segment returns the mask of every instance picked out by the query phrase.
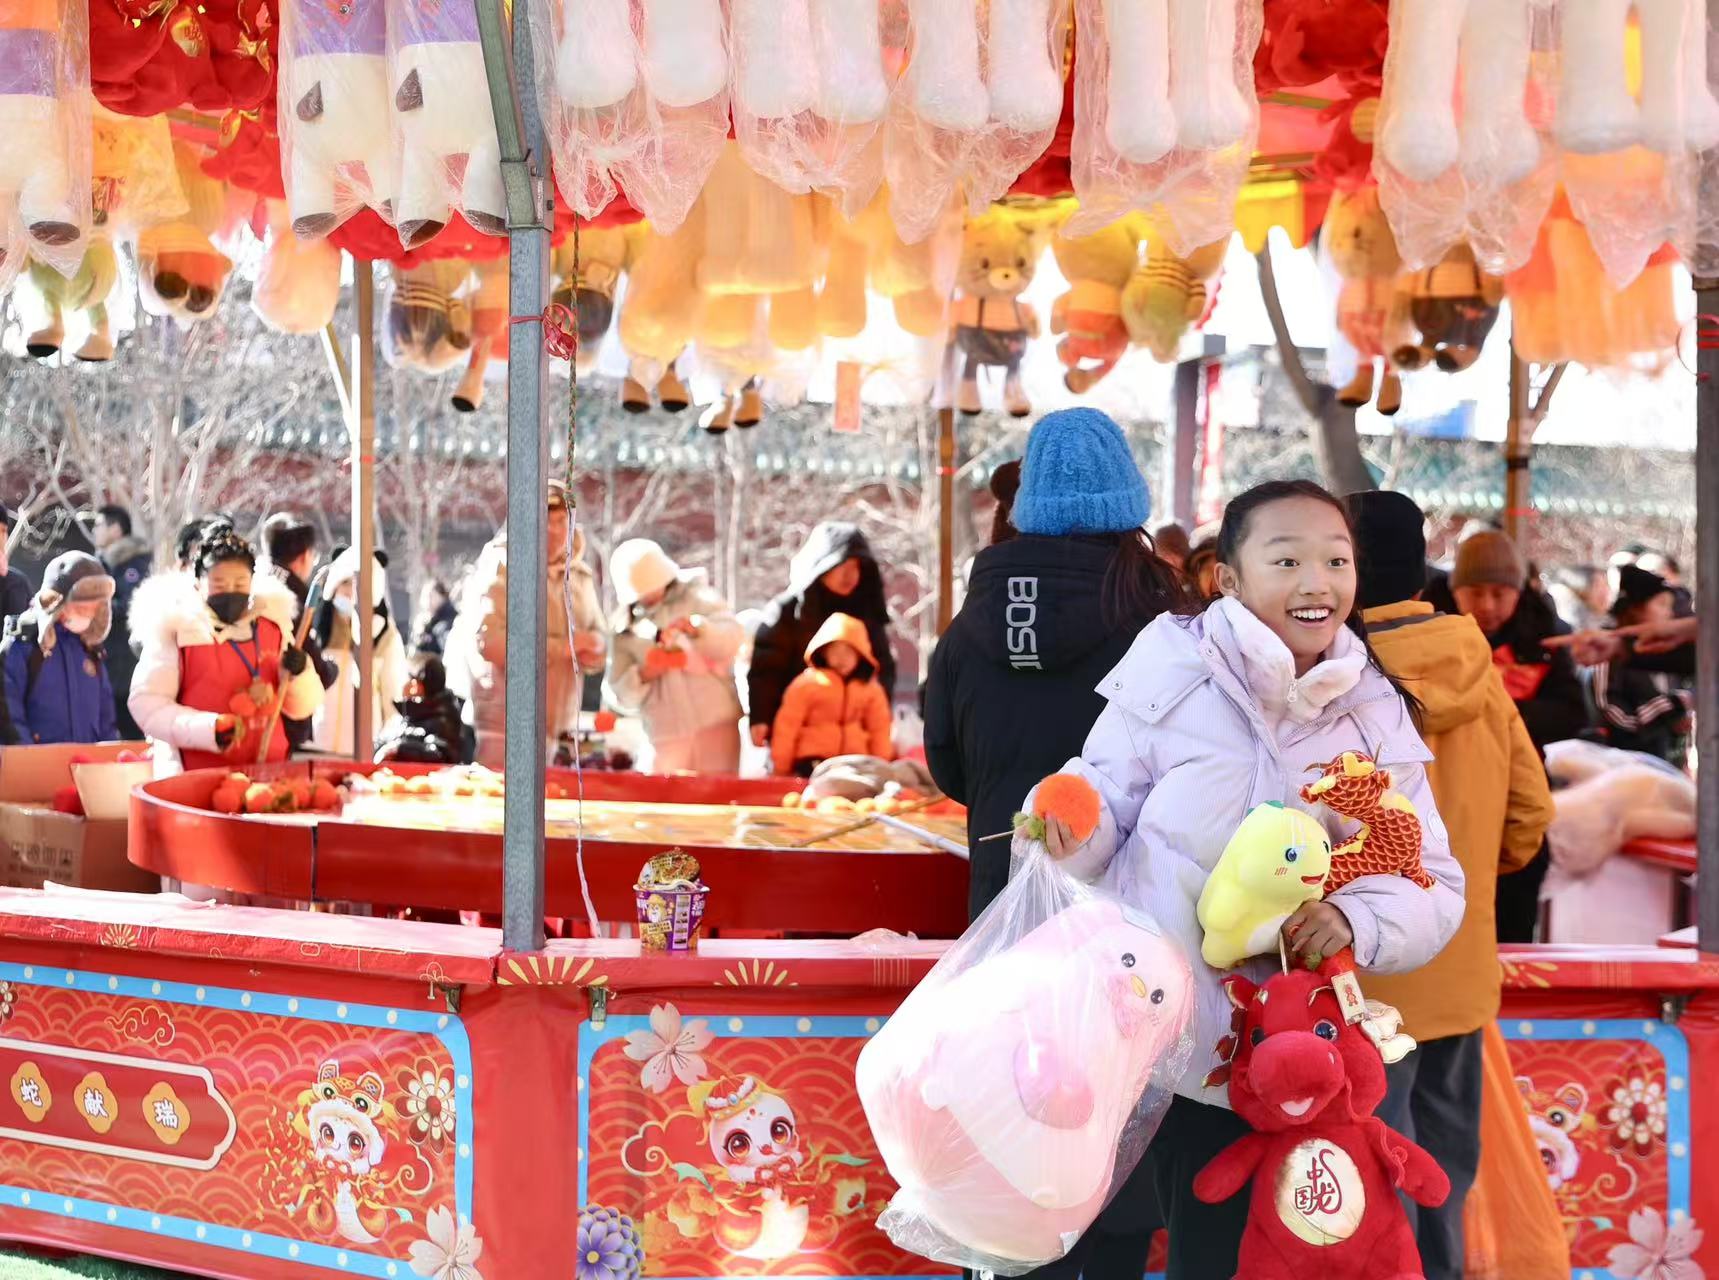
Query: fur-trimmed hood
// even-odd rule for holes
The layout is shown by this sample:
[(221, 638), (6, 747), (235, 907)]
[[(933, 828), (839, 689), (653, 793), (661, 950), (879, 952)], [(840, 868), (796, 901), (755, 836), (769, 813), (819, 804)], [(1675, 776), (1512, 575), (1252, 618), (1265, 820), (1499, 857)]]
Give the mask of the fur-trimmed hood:
[(234, 626), (224, 626), (210, 613), (192, 575), (175, 571), (150, 577), (140, 584), (132, 600), (128, 623), (133, 641), (140, 644), (157, 643), (165, 646), (186, 647), (250, 637), (254, 620), (261, 617), (275, 623), (290, 641), (299, 605), (289, 586), (271, 574), (257, 572), (253, 576), (249, 609)]

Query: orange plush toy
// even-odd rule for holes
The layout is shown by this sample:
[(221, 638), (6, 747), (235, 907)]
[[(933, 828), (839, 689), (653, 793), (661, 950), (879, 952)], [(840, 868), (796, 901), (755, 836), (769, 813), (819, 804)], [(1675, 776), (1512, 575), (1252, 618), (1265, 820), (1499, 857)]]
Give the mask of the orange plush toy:
[(1364, 753), (1348, 751), (1321, 767), (1321, 777), (1300, 790), (1303, 801), (1322, 804), (1337, 814), (1362, 824), (1357, 835), (1332, 851), (1332, 868), (1324, 888), (1327, 896), (1364, 875), (1400, 875), (1429, 890), (1435, 883), (1421, 865), (1422, 826), (1414, 806), (1392, 787), (1391, 775)]

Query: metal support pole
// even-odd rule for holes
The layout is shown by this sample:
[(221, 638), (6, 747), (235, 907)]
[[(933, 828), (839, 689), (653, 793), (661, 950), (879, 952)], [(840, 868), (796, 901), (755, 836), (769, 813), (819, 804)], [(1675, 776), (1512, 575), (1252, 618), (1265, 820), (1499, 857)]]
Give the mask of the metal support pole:
[(1698, 357), (1696, 464), (1696, 612), (1698, 617), (1696, 735), (1697, 756), (1698, 870), (1696, 886), (1698, 941), (1701, 951), (1719, 951), (1719, 278), (1696, 278)]
[(1506, 532), (1526, 556), (1532, 557), (1526, 540), (1531, 532), (1528, 520), (1531, 513), (1531, 472), (1530, 371), (1527, 363), (1519, 357), (1512, 337), (1510, 350), (1509, 401), (1510, 405), (1504, 454), (1506, 472), (1503, 523)]
[(948, 628), (954, 615), (954, 489), (956, 442), (953, 406), (946, 405), (938, 409), (939, 550), (938, 589), (938, 634), (942, 635)]
[(508, 551), (507, 596), (509, 638), (505, 679), (504, 946), (515, 951), (540, 951), (544, 941), (544, 812), (547, 727), (545, 661), (548, 610), (546, 521), (549, 436), (545, 429), (548, 381), (541, 320), (549, 291), (549, 232), (553, 210), (546, 141), (534, 91), (533, 33), (524, 18), (510, 26), (502, 0), (477, 0), (477, 15), (500, 154), (508, 217), (511, 316), (518, 322), (509, 325), (507, 513)]
[(1174, 417), (1171, 446), (1164, 454), (1162, 494), (1168, 498), (1169, 518), (1190, 532), (1195, 524), (1194, 480), (1196, 445), (1200, 430), (1199, 401), (1205, 360), (1201, 357), (1178, 362), (1174, 376)]
[(356, 386), (352, 387), (356, 421), (351, 435), (353, 451), (352, 482), (352, 542), (358, 558), (355, 609), (357, 635), (353, 646), (357, 671), (353, 745), (355, 759), (368, 762), (375, 752), (374, 698), (374, 622), (373, 577), (375, 541), (374, 513), (375, 393), (374, 290), (373, 264), (368, 260), (354, 260), (354, 288), (356, 319), (349, 370)]

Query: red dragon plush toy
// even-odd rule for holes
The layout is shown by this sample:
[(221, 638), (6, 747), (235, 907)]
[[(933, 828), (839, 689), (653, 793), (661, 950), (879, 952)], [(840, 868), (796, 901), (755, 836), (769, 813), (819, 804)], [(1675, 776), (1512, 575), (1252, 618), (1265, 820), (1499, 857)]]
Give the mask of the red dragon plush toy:
[(1195, 1179), (1194, 1194), (1207, 1203), (1226, 1201), (1252, 1180), (1251, 1202), (1236, 1275), (1250, 1280), (1421, 1280), (1423, 1272), (1412, 1230), (1396, 1193), (1399, 1188), (1420, 1205), (1440, 1206), (1449, 1194), (1449, 1179), (1427, 1153), (1371, 1114), (1385, 1095), (1384, 1063), (1379, 1049), (1360, 1026), (1347, 1024), (1326, 976), (1297, 969), (1256, 986), (1241, 975), (1226, 978), (1225, 989), (1237, 1012), (1237, 1041), (1230, 1067), (1230, 1102), (1236, 1113), (1256, 1130), (1221, 1152)]

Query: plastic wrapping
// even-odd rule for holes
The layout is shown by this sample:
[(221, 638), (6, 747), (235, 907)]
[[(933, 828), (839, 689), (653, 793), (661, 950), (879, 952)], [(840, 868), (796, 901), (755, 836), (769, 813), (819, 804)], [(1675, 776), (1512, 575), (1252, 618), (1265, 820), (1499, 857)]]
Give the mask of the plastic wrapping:
[(534, 30), (555, 34), (534, 44), (540, 108), (549, 134), (557, 186), (569, 206), (582, 216), (594, 217), (624, 189), (628, 202), (665, 233), (674, 232), (692, 208), (728, 135), (730, 68), (722, 0), (639, 0), (636, 11), (630, 0), (526, 0)]
[(1421, 267), (1437, 261), (1455, 244), (1467, 242), (1484, 269), (1497, 274), (1522, 266), (1531, 252), (1537, 228), (1551, 201), (1557, 174), (1557, 155), (1549, 133), (1555, 88), (1556, 8), (1532, 0), (1393, 0), (1375, 163), (1383, 200), (1406, 263)]
[(1570, 783), (1554, 793), (1556, 815), (1547, 833), (1555, 866), (1560, 872), (1577, 877), (1589, 876), (1629, 841), (1642, 837), (1685, 838), (1694, 836), (1696, 828), (1694, 783), (1684, 774), (1654, 758), (1587, 743), (1567, 742), (1548, 747), (1548, 769), (1555, 781)]
[(232, 222), (225, 184), (204, 174), (201, 163), (205, 153), (187, 142), (174, 141), (173, 148), (178, 181), (187, 201), (185, 217), (147, 228), (138, 235), (136, 249), (140, 295), (146, 312), (158, 316), (170, 316), (189, 326), (213, 315), (233, 266), (232, 260), (216, 243), (238, 228)]
[(96, 104), (92, 111), (92, 228), (115, 239), (130, 238), (143, 228), (183, 217), (187, 210), (186, 198), (178, 179), (169, 124), (164, 116), (136, 118), (117, 115)]
[(323, 0), (283, 0), (280, 11), (282, 30), (278, 99), (281, 168), (293, 230), (303, 239), (322, 238), (366, 205), (387, 217), (394, 191), (395, 160), (391, 124), (393, 113), (387, 66), (387, 18), (384, 0), (353, 0), (336, 6)]
[(404, 248), (418, 248), (441, 231), (455, 209), (480, 233), (499, 236), (505, 233), (506, 217), (499, 153), (474, 0), (417, 3), (413, 0), (387, 0), (387, 75), (398, 160), (392, 215)]
[[(652, 388), (664, 379), (692, 338), (700, 301), (695, 275), (703, 242), (703, 208), (699, 205), (674, 233), (666, 235), (647, 225), (633, 232), (638, 238), (619, 320), (619, 337), (630, 361), (630, 378), (641, 388)], [(627, 399), (628, 407), (643, 408), (635, 399)]]
[(67, 317), (81, 315), (82, 342), (73, 353), (78, 360), (97, 362), (113, 358), (114, 342), (106, 303), (120, 275), (113, 244), (105, 238), (91, 238), (78, 269), (69, 279), (41, 262), (31, 261), (28, 272), (28, 289), (21, 289), (26, 330), (25, 349), (32, 357), (45, 358), (57, 354), (67, 342)]
[(468, 354), (472, 346), (472, 318), (464, 295), (470, 283), (470, 266), (459, 260), (438, 260), (407, 268), (389, 266), (390, 289), (385, 300), (385, 353), (391, 365), (433, 374), (446, 371)]
[(33, 258), (70, 278), (79, 270), (91, 224), (90, 74), (86, 7), (78, 0), (0, 0), (0, 290)]
[(974, 215), (1005, 194), (1015, 179), (1047, 149), (1063, 109), (1062, 75), (1071, 0), (992, 0), (984, 7), (975, 0), (908, 0), (911, 37), (907, 70), (893, 89), (886, 127), (884, 159), (895, 226), (905, 242), (916, 242), (931, 234), (952, 196), (963, 192)]
[(898, 232), (890, 216), (891, 200), (887, 191), (881, 192), (854, 222), (854, 230), (868, 243), (868, 270), (871, 289), (892, 303), (896, 322), (908, 334), (927, 339), (940, 337), (947, 328), (949, 301), (959, 267), (964, 230), (964, 206), (957, 198), (948, 200), (931, 232), (916, 243), (907, 243)]
[(900, 1188), (879, 1224), (898, 1246), (936, 1261), (1013, 1276), (1064, 1257), (1136, 1166), (1194, 1049), (1189, 1028), (1196, 997), (1188, 959), (1147, 915), (1066, 874), (1035, 844), (1022, 858), (1004, 892), (950, 949), (861, 1053), (856, 1073), (860, 1100), (890, 1174)]
[(584, 375), (594, 369), (601, 344), (612, 324), (617, 292), (639, 236), (626, 227), (583, 228), (577, 237), (570, 235), (555, 249), (551, 264), (555, 280), (554, 301), (576, 310), (579, 346), (577, 359), (579, 372)]
[(879, 0), (730, 0), (730, 38), (733, 61), (733, 116), (735, 136), (748, 164), (789, 192), (822, 191), (838, 199), (844, 212), (855, 213), (873, 197), (882, 178), (881, 125), (889, 98)]
[(1589, 368), (1620, 367), (1637, 361), (1653, 367), (1671, 356), (1680, 330), (1673, 296), (1677, 257), (1668, 246), (1656, 251), (1640, 275), (1623, 290), (1612, 283), (1590, 241), (1588, 229), (1576, 220), (1567, 202), (1559, 200), (1543, 223), (1529, 264), (1506, 277), (1505, 284), (1512, 311), (1512, 338), (1518, 354), (1528, 362), (1550, 364), (1573, 360)]
[(324, 240), (301, 241), (292, 233), (289, 216), (283, 201), (266, 201), (268, 237), (251, 296), (251, 308), (271, 329), (288, 334), (307, 334), (319, 332), (333, 320), (340, 294), (341, 252)]
[(1252, 65), (1262, 28), (1261, 0), (1077, 0), (1074, 127), (1070, 177), (1082, 207), (1070, 221), (1069, 235), (1090, 234), (1131, 209), (1151, 210), (1177, 255), (1228, 236), (1234, 226), (1234, 204), (1245, 180), (1260, 122)]
[(770, 294), (812, 287), (818, 275), (818, 201), (811, 195), (793, 195), (749, 169), (735, 146), (725, 148), (707, 183), (703, 201), (703, 247), (696, 272), (700, 289), (709, 294)]

